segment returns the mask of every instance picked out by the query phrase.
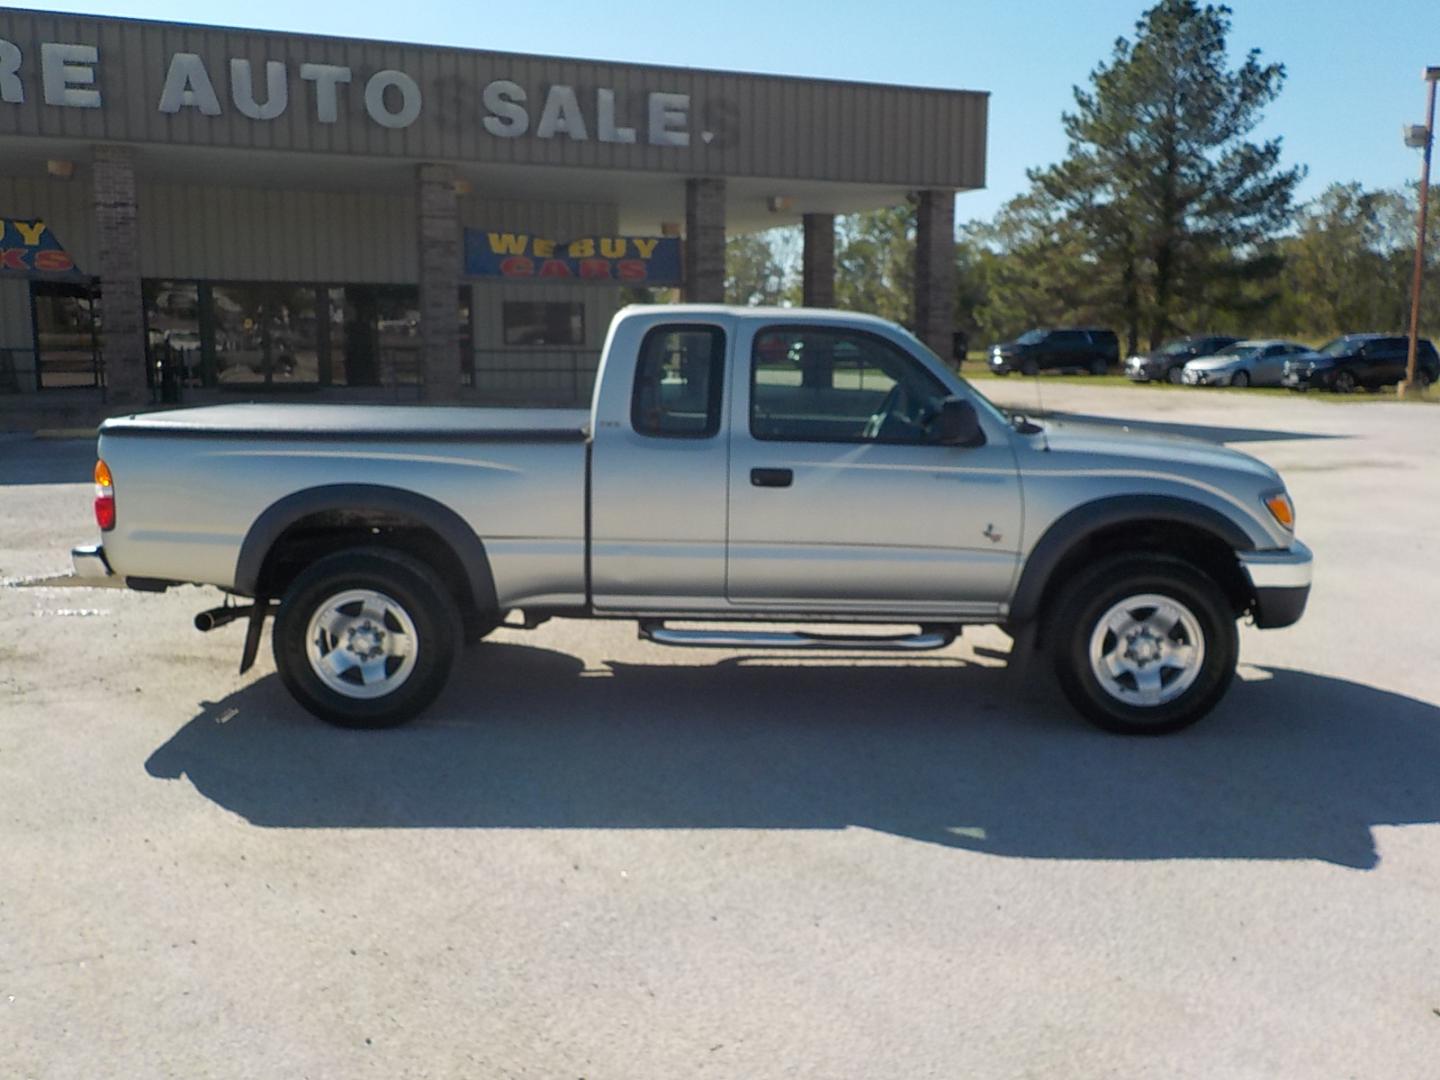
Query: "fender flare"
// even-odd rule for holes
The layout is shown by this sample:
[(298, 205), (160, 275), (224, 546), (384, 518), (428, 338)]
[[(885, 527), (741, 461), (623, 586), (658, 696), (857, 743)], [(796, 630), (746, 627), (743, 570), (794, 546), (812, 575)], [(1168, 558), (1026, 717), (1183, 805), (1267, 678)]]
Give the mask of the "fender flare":
[(1126, 522), (1158, 521), (1188, 525), (1212, 534), (1237, 552), (1255, 550), (1256, 546), (1250, 535), (1232, 519), (1213, 509), (1183, 498), (1161, 495), (1124, 495), (1102, 498), (1079, 506), (1065, 513), (1046, 530), (1026, 560), (1011, 603), (1008, 621), (1016, 626), (1032, 621), (1039, 613), (1041, 599), (1057, 567), (1075, 547), (1097, 532)]
[(241, 545), (235, 569), (235, 591), (245, 595), (256, 595), (256, 587), (266, 558), (276, 541), (287, 529), (305, 517), (330, 511), (376, 512), (406, 517), (435, 532), (457, 557), (465, 571), (474, 603), (481, 611), (497, 611), (498, 603), (493, 574), (483, 542), (458, 513), (429, 497), (399, 488), (366, 484), (336, 484), (305, 489), (283, 497), (265, 510), (252, 524)]

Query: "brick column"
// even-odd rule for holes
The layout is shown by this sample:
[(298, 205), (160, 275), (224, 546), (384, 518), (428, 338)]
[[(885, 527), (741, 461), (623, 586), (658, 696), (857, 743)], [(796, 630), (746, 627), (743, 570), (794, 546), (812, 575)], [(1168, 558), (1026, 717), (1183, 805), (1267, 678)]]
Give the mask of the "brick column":
[(725, 300), (725, 181), (721, 179), (687, 179), (686, 184), (686, 230), (684, 250), (684, 296), (688, 302), (721, 303)]
[(944, 360), (951, 356), (955, 305), (954, 292), (954, 192), (927, 190), (918, 192), (914, 311), (914, 333)]
[(102, 345), (105, 374), (107, 405), (138, 406), (150, 401), (146, 383), (146, 355), (140, 266), (133, 149), (121, 146), (95, 146), (93, 153), (93, 203), (97, 244), (97, 271), (102, 291)]
[(461, 264), (461, 233), (454, 170), (447, 165), (424, 164), (417, 168), (417, 187), (419, 242), (419, 282), (422, 394), (425, 400), (438, 403), (455, 402), (459, 397), (460, 374), (458, 300)]
[(819, 308), (835, 307), (835, 214), (808, 213), (803, 215), (802, 289), (804, 306)]

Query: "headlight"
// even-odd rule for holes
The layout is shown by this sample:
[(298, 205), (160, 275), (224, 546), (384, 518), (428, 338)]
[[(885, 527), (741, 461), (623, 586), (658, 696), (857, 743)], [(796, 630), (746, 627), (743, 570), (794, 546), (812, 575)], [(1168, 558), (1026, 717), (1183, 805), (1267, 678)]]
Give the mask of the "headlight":
[(1265, 496), (1263, 500), (1272, 517), (1283, 527), (1293, 533), (1295, 525), (1295, 512), (1293, 502), (1284, 490)]

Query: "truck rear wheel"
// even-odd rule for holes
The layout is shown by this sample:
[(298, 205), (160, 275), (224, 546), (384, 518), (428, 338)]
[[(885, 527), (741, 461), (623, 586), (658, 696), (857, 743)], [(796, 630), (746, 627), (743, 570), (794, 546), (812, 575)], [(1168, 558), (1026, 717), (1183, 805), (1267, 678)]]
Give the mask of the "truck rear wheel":
[(1081, 573), (1063, 591), (1052, 610), (1047, 636), (1060, 686), (1070, 702), (1089, 720), (1107, 731), (1128, 734), (1163, 734), (1189, 726), (1209, 712), (1225, 693), (1233, 677), (1238, 655), (1238, 632), (1226, 596), (1216, 581), (1176, 558), (1125, 556), (1105, 560)]
[(400, 552), (383, 549), (353, 549), (322, 558), (300, 574), (287, 591), (274, 621), (273, 648), (277, 670), (290, 692), (308, 711), (328, 722), (348, 728), (383, 728), (403, 723), (418, 714), (436, 698), (448, 679), (464, 630), (458, 605), (428, 565)]

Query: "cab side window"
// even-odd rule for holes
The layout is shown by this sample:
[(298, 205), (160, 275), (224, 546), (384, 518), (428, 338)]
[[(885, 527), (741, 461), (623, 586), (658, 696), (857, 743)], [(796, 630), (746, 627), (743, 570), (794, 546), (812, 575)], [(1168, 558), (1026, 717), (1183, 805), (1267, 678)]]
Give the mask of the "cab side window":
[(751, 433), (759, 440), (925, 443), (931, 439), (927, 426), (948, 391), (911, 356), (882, 338), (861, 332), (813, 328), (772, 327), (759, 330), (754, 339), (751, 373)]
[(718, 434), (720, 427), (726, 341), (724, 331), (716, 326), (675, 324), (655, 327), (646, 334), (641, 346), (632, 395), (631, 421), (636, 433), (654, 437), (685, 438), (710, 438)]

